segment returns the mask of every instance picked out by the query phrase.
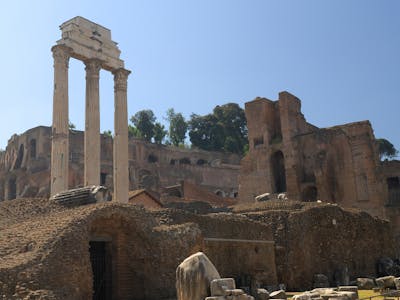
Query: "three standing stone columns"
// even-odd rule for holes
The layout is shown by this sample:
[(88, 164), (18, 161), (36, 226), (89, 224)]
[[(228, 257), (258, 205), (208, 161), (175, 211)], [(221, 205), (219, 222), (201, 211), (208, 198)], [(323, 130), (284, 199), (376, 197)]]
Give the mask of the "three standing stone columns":
[(60, 45), (56, 45), (52, 49), (54, 61), (54, 83), (53, 106), (52, 142), (51, 167), (51, 176), (50, 181), (51, 191), (51, 195), (68, 189), (68, 185), (69, 139), (68, 100), (68, 68), (71, 49), (68, 47)]
[(115, 132), (113, 149), (114, 187), (114, 191), (113, 200), (120, 202), (128, 202), (129, 183), (128, 158), (128, 133), (127, 94), (127, 78), (131, 71), (121, 68), (114, 71), (114, 98), (115, 103), (114, 128)]
[(101, 62), (96, 59), (92, 59), (85, 61), (86, 69), (86, 95), (85, 118), (84, 149), (84, 155), (85, 159), (84, 168), (84, 186), (99, 185), (100, 183), (100, 155), (101, 151), (100, 136), (100, 119), (99, 96), (99, 72), (101, 68)]

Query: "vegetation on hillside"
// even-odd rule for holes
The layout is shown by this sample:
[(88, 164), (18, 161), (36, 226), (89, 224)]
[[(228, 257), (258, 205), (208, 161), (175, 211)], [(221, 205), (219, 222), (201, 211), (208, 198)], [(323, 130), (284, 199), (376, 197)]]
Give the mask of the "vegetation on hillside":
[(191, 143), (191, 147), (212, 151), (221, 151), (242, 154), (245, 152), (248, 146), (246, 121), (244, 111), (238, 104), (232, 103), (228, 103), (223, 105), (215, 107), (212, 113), (203, 116), (195, 114), (192, 114), (189, 120), (185, 119), (182, 113), (177, 112), (172, 108), (167, 110), (165, 119), (168, 123), (167, 130), (163, 124), (158, 122), (152, 110), (148, 109), (139, 111), (130, 117), (129, 131), (129, 135), (135, 137), (159, 144), (168, 144), (180, 147), (186, 147), (185, 142), (187, 138), (187, 132)]

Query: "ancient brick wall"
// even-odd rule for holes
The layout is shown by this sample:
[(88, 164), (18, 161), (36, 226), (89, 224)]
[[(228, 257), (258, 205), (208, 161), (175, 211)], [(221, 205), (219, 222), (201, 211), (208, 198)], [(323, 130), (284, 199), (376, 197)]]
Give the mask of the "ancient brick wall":
[[(228, 195), (234, 195), (237, 191), (237, 177), (239, 170), (240, 157), (236, 155), (223, 153), (181, 149), (169, 146), (152, 144), (136, 139), (130, 139), (129, 146), (129, 167), (130, 189), (146, 188), (160, 192), (161, 187), (177, 184), (181, 180), (189, 178), (195, 183), (212, 192), (221, 190)], [(40, 126), (29, 130), (23, 134), (13, 136), (9, 141), (6, 149), (0, 156), (0, 200), (26, 197), (49, 196), (51, 141), (51, 127)], [(70, 188), (83, 186), (84, 154), (83, 144), (84, 132), (72, 130), (70, 134), (69, 169), (69, 184)], [(101, 135), (101, 171), (100, 178), (101, 184), (112, 188), (113, 182), (112, 174), (113, 164), (113, 138)]]
[(276, 258), (278, 282), (286, 284), (289, 290), (303, 290), (312, 288), (313, 276), (318, 273), (325, 274), (334, 286), (334, 272), (347, 266), (351, 280), (357, 277), (376, 276), (376, 263), (379, 258), (384, 256), (395, 257), (395, 247), (392, 230), (389, 222), (375, 218), (364, 212), (346, 210), (335, 205), (316, 204), (300, 209), (294, 209), (293, 205), (288, 209), (270, 209), (264, 212), (244, 213), (249, 217), (268, 225), (273, 232), (274, 240), (276, 244)]
[(273, 193), (286, 192), (289, 198), (294, 200), (311, 201), (321, 200), (327, 202), (338, 203), (346, 207), (357, 207), (377, 216), (386, 217), (384, 206), (388, 197), (388, 189), (383, 175), (385, 167), (381, 166), (373, 132), (371, 125), (368, 121), (357, 122), (333, 127), (320, 129), (306, 122), (301, 112), (301, 103), (299, 99), (286, 92), (281, 92), (277, 101), (259, 98), (246, 104), (246, 116), (248, 123), (250, 148), (248, 154), (242, 159), (239, 180), (239, 197), (242, 202), (253, 202), (255, 196), (265, 193)]

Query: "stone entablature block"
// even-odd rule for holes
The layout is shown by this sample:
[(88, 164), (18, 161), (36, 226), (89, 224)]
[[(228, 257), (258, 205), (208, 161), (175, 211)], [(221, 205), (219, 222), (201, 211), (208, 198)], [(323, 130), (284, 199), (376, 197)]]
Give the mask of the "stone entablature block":
[(72, 49), (71, 56), (82, 61), (95, 58), (102, 61), (102, 68), (111, 71), (115, 69), (124, 68), (124, 62), (120, 58), (120, 51), (116, 42), (112, 41), (111, 36), (111, 31), (104, 27), (79, 16), (63, 23), (60, 27), (62, 34), (62, 38), (57, 41), (57, 45), (64, 45)]

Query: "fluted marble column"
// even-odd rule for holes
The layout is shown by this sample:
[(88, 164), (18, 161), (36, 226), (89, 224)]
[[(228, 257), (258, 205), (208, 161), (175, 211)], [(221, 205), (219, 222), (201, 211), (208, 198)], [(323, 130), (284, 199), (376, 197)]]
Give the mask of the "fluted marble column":
[(52, 48), (54, 63), (54, 83), (53, 106), (52, 142), (51, 167), (51, 177), (50, 182), (52, 196), (60, 192), (68, 189), (68, 173), (69, 151), (69, 128), (68, 124), (69, 120), (68, 109), (68, 67), (71, 49), (62, 45), (57, 45)]
[(120, 202), (128, 202), (129, 182), (129, 176), (128, 169), (129, 165), (128, 158), (128, 126), (127, 103), (127, 79), (130, 71), (121, 68), (114, 71), (114, 98), (115, 103), (114, 126), (114, 132), (113, 163), (114, 172), (113, 176), (114, 184), (114, 191), (113, 200)]
[(91, 59), (86, 61), (85, 60), (86, 69), (86, 94), (85, 117), (84, 149), (85, 164), (84, 165), (84, 186), (95, 185), (99, 185), (100, 183), (100, 127), (99, 89), (99, 72), (101, 68), (101, 62), (96, 59)]

